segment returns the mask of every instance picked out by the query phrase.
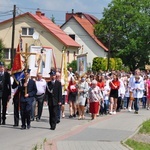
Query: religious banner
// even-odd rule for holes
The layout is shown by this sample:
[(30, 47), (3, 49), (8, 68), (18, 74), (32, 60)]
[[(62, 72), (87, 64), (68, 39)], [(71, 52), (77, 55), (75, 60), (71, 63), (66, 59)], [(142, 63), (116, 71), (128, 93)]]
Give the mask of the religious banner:
[(67, 56), (66, 49), (63, 49), (62, 54), (61, 70), (61, 81), (63, 84), (62, 83), (63, 87), (62, 88), (64, 92), (67, 88), (68, 86), (68, 76), (67, 63)]
[(30, 52), (32, 53), (36, 53), (36, 55), (31, 55), (29, 59), (29, 67), (31, 70), (30, 74), (31, 76), (35, 76), (39, 73), (40, 73), (44, 76), (42, 77), (49, 77), (49, 73), (52, 65), (52, 57), (53, 53), (52, 48), (48, 47), (35, 46), (31, 46), (30, 48)]
[(84, 75), (87, 71), (87, 53), (83, 54), (77, 55), (77, 70), (80, 76)]
[(150, 70), (150, 65), (145, 65), (145, 70)]

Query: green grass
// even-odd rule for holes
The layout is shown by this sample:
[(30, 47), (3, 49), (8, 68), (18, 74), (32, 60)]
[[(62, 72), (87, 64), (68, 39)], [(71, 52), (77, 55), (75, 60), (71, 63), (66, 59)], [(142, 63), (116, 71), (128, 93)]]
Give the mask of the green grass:
[[(125, 143), (130, 147), (135, 150), (150, 150), (150, 144), (146, 143), (144, 143), (136, 141), (131, 138), (132, 139), (128, 139)], [(140, 134), (150, 134), (150, 120), (146, 120), (148, 121), (143, 122), (139, 131)]]
[(150, 120), (148, 120), (144, 122), (143, 123), (139, 131), (139, 133), (148, 134), (150, 134)]
[(131, 139), (128, 139), (125, 143), (130, 147), (134, 149), (135, 150), (150, 150), (150, 144), (148, 144), (140, 142), (135, 141)]

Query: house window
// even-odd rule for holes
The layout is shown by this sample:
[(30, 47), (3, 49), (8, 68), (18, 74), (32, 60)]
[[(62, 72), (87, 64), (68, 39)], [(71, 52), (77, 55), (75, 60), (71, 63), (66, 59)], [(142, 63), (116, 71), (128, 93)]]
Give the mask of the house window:
[(32, 36), (34, 32), (34, 28), (27, 28), (23, 27), (22, 30), (22, 35), (25, 36)]
[[(11, 58), (11, 49), (4, 49), (4, 59), (6, 59), (10, 60)], [(16, 53), (16, 49), (14, 49), (14, 57)]]
[(10, 49), (4, 49), (4, 59), (10, 59), (11, 55), (10, 57), (11, 53), (10, 55)]
[(70, 37), (74, 40), (75, 40), (75, 34), (69, 34)]

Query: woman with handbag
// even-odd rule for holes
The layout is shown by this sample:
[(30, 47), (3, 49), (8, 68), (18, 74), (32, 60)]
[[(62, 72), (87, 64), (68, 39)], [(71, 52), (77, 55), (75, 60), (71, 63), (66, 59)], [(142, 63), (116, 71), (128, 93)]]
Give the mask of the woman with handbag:
[(76, 117), (76, 113), (77, 109), (76, 106), (77, 92), (77, 87), (75, 79), (72, 77), (71, 78), (69, 82), (68, 89), (68, 94), (69, 108), (70, 113), (69, 118), (71, 118)]

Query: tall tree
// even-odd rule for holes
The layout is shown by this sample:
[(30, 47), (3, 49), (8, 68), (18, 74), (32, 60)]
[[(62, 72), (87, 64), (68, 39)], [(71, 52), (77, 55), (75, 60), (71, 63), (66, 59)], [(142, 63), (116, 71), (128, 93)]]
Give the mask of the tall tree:
[(112, 0), (112, 1), (108, 6), (108, 8), (105, 8), (103, 13), (103, 17), (95, 27), (95, 35), (106, 44), (106, 46), (110, 47), (110, 51), (111, 57), (120, 57), (125, 65), (128, 66), (132, 71), (136, 68), (143, 67), (147, 64), (148, 64), (150, 55), (150, 0)]

